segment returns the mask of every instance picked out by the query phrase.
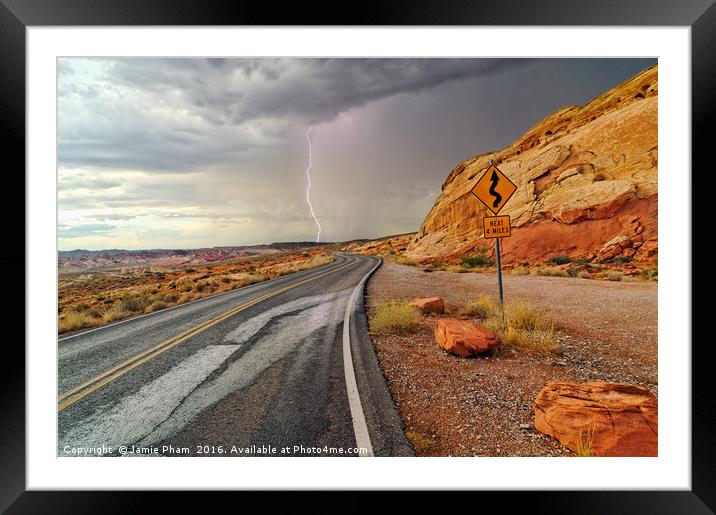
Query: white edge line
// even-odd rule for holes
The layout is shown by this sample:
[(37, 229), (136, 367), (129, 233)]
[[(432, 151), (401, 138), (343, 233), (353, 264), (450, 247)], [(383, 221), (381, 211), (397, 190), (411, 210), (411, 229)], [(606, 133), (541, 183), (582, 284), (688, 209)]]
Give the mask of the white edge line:
[(373, 457), (374, 453), (361, 402), (356, 380), (355, 373), (350, 344), (350, 316), (353, 311), (356, 299), (368, 277), (381, 265), (380, 259), (377, 264), (364, 276), (353, 292), (348, 302), (346, 309), (343, 326), (343, 350), (344, 372), (349, 404), (357, 447), (367, 449), (367, 454), (358, 455), (365, 457)]
[[(252, 287), (264, 285), (268, 284), (272, 281), (277, 281), (284, 278), (295, 277), (292, 273), (272, 279), (247, 285), (231, 290), (204, 297), (149, 313), (139, 315), (121, 320), (108, 324), (57, 339), (57, 343), (100, 330), (106, 329), (124, 323), (137, 320), (141, 318), (162, 314), (174, 309), (179, 308), (203, 301), (213, 299)], [(319, 270), (322, 267), (318, 267), (297, 273), (308, 272), (304, 275), (308, 275), (311, 272)], [(329, 266), (335, 264), (335, 261), (324, 266)]]

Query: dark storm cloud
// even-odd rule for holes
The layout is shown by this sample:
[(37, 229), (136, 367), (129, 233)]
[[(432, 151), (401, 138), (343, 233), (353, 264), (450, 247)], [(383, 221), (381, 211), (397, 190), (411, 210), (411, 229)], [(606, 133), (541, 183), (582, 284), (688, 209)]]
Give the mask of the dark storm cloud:
[(241, 153), (253, 148), (280, 145), (285, 139), (287, 126), (294, 123), (311, 124), (334, 119), (339, 113), (400, 93), (418, 93), (449, 82), (493, 74), (533, 62), (521, 59), (122, 59), (109, 61), (89, 60), (97, 69), (91, 81), (75, 80), (77, 73), (67, 60), (59, 60), (58, 67), (62, 72), (59, 88), (60, 104), (59, 160), (62, 165), (151, 170), (190, 171), (221, 162), (243, 160)]
[(212, 122), (238, 124), (257, 118), (295, 116), (310, 124), (332, 119), (339, 113), (397, 93), (416, 92), (434, 87), (446, 82), (492, 74), (507, 68), (527, 65), (535, 60), (511, 59), (335, 59), (178, 59), (158, 60), (130, 59), (113, 62), (107, 72), (109, 78), (115, 83), (142, 87), (159, 93), (168, 89), (179, 91), (187, 103)]

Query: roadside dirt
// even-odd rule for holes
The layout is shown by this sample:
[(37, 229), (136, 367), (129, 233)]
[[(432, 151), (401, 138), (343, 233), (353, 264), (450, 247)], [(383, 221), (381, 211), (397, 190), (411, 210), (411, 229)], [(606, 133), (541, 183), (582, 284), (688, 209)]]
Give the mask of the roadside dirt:
[[(551, 357), (511, 353), (492, 358), (463, 359), (446, 353), (437, 347), (433, 332), (436, 317), (422, 316), (418, 332), (404, 336), (372, 336), (381, 366), (406, 427), (406, 434), (416, 449), (416, 454), (426, 456), (556, 456), (573, 454), (558, 442), (534, 430), (533, 402), (538, 392), (551, 380), (602, 381), (636, 384), (658, 393), (657, 358), (657, 283), (599, 281), (574, 278), (504, 275), (505, 297), (527, 299), (557, 326), (563, 355)], [(443, 271), (425, 272), (417, 268), (386, 261), (368, 282), (366, 302), (369, 311), (384, 299), (441, 296), (446, 302), (447, 316), (458, 317), (463, 306), (470, 300), (483, 294), (497, 296), (497, 281), (494, 273), (459, 273)]]

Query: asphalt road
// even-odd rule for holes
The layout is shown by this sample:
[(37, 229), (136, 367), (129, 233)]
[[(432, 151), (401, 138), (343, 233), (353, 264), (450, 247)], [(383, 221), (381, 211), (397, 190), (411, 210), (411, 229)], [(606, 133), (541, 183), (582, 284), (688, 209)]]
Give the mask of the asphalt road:
[(339, 253), (331, 264), (60, 339), (58, 345), (58, 456), (137, 456), (398, 456), (413, 455), (369, 339), (363, 303), (364, 281), (379, 263), (378, 259)]

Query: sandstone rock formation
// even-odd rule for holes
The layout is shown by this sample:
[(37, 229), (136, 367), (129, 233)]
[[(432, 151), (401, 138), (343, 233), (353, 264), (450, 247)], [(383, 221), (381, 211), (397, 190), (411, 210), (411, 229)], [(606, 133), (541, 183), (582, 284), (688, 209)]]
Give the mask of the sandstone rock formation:
[(467, 357), (486, 352), (496, 348), (500, 343), (499, 337), (492, 331), (481, 325), (466, 321), (450, 319), (438, 319), (435, 329), (435, 334), (438, 346), (450, 353), (463, 357)]
[(429, 298), (419, 298), (413, 299), (410, 303), (410, 305), (419, 309), (424, 313), (437, 313), (439, 314), (444, 312), (445, 308), (444, 300), (440, 297), (431, 297)]
[(500, 213), (512, 216), (512, 237), (503, 239), (503, 258), (506, 263), (525, 260), (538, 261), (555, 254), (601, 259), (623, 256), (653, 266), (657, 257), (657, 184), (658, 140), (657, 135), (658, 69), (655, 65), (582, 106), (568, 106), (548, 116), (510, 146), (500, 151), (482, 154), (458, 164), (443, 183), (441, 193), (406, 252), (408, 256), (415, 259), (452, 261), (487, 244), (494, 245), (483, 238), (482, 217), (489, 214), (470, 191), (492, 160), (519, 188)]
[(557, 439), (570, 449), (594, 456), (658, 456), (658, 404), (656, 398), (647, 390), (633, 385), (598, 382), (586, 383), (550, 382), (538, 395), (535, 402), (535, 429)]

